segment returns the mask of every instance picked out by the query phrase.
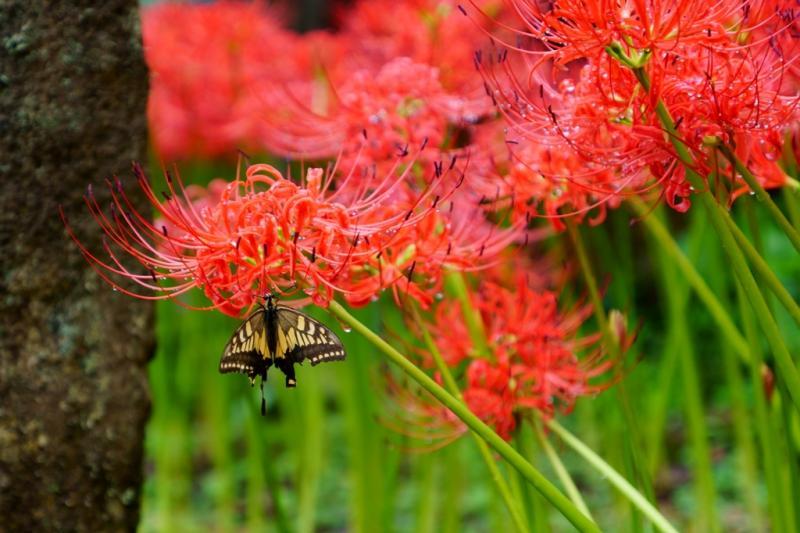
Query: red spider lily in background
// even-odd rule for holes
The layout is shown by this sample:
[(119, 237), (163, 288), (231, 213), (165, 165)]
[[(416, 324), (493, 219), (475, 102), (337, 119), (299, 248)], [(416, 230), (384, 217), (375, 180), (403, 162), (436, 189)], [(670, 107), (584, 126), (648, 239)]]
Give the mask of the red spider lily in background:
[(259, 2), (219, 2), (207, 4), (164, 3), (146, 7), (142, 11), (142, 27), (145, 56), (151, 75), (148, 114), (153, 140), (159, 154), (164, 158), (171, 159), (193, 156), (217, 157), (235, 154), (237, 148), (261, 148), (254, 143), (256, 119), (251, 113), (254, 85), (265, 78), (281, 83), (306, 75), (310, 68), (313, 45), (284, 29), (280, 13)]
[[(745, 183), (735, 175), (727, 161), (711, 153), (705, 142), (712, 137), (730, 146), (766, 187), (783, 186), (786, 177), (774, 163), (779, 154), (783, 129), (798, 116), (798, 85), (787, 84), (787, 73), (794, 71), (797, 59), (789, 55), (795, 46), (780, 12), (763, 8), (765, 3), (728, 0), (709, 3), (698, 0), (660, 0), (644, 3), (607, 0), (587, 4), (576, 0), (559, 0), (545, 6), (532, 0), (514, 0), (509, 2), (521, 17), (525, 30), (512, 32), (517, 41), (506, 40), (506, 49), (478, 56), (476, 62), (491, 88), (490, 94), (509, 125), (509, 139), (525, 138), (549, 151), (572, 151), (576, 161), (591, 162), (577, 177), (558, 176), (556, 180), (570, 179), (599, 198), (640, 193), (656, 184), (671, 207), (683, 211), (689, 208), (692, 191), (655, 111), (657, 101), (663, 102), (674, 118), (680, 138), (693, 153), (695, 169), (702, 175), (728, 181), (732, 199), (748, 190)], [(609, 50), (639, 62), (650, 83), (650, 91), (645, 90), (630, 67), (613, 57)], [(761, 14), (759, 21), (749, 17), (755, 11)], [(613, 172), (614, 180), (599, 169)], [(776, 32), (765, 36), (766, 29)]]
[(448, 148), (455, 148), (452, 137), (454, 129), (471, 125), (487, 110), (485, 104), (467, 101), (456, 94), (447, 93), (439, 82), (438, 69), (401, 57), (390, 61), (377, 70), (367, 69), (358, 70), (336, 88), (328, 110), (323, 112), (313, 112), (310, 102), (306, 104), (299, 102), (297, 97), (284, 94), (285, 98), (272, 106), (275, 111), (264, 117), (262, 132), (263, 145), (268, 147), (272, 152), (295, 157), (327, 158), (334, 157), (341, 152), (345, 156), (339, 163), (346, 169), (357, 163), (373, 163), (383, 169), (399, 155), (427, 139), (431, 149), (427, 151), (422, 162), (429, 162), (439, 159), (448, 159)]
[[(325, 175), (322, 169), (310, 169), (301, 185), (285, 178), (269, 164), (248, 166), (243, 177), (225, 185), (215, 180), (206, 192), (196, 186), (184, 188), (180, 181), (168, 177), (169, 190), (160, 201), (140, 168), (136, 168), (140, 186), (161, 219), (154, 224), (136, 210), (118, 185), (110, 184), (113, 199), (110, 214), (106, 214), (90, 192), (85, 201), (106, 235), (105, 258), (81, 246), (82, 252), (108, 282), (130, 295), (150, 299), (174, 298), (195, 287), (201, 288), (215, 308), (234, 316), (249, 308), (267, 291), (290, 293), (300, 290), (315, 304), (323, 306), (338, 292), (352, 305), (366, 304), (386, 289), (408, 294), (426, 307), (441, 289), (442, 268), (469, 269), (489, 260), (517, 236), (513, 231), (495, 231), (476, 238), (474, 218), (467, 223), (449, 214), (458, 212), (466, 206), (455, 206), (454, 189), (443, 186), (452, 170), (436, 167), (427, 187), (414, 195), (397, 195), (415, 164), (414, 158), (404, 161), (405, 171), (394, 170), (371, 188), (349, 188), (349, 175), (337, 179), (337, 189), (332, 189), (334, 170)], [(154, 295), (144, 295), (123, 288), (112, 277), (125, 276)], [(144, 268), (139, 273), (125, 266), (122, 255), (132, 256)]]
[[(146, 58), (151, 71), (150, 122), (156, 148), (161, 156), (170, 159), (191, 156), (215, 157), (234, 153), (239, 148), (310, 157), (335, 157), (345, 142), (355, 139), (354, 133), (369, 130), (375, 140), (385, 128), (407, 138), (394, 139), (388, 151), (392, 155), (415, 144), (414, 138), (428, 137), (435, 147), (447, 133), (445, 120), (474, 122), (490, 109), (480, 94), (481, 83), (468, 59), (484, 33), (462, 17), (453, 15), (456, 3), (429, 0), (401, 3), (368, 0), (340, 13), (343, 28), (337, 34), (320, 31), (299, 35), (284, 29), (279, 13), (258, 3), (166, 4), (143, 8), (142, 19)], [(405, 64), (397, 65), (393, 60), (404, 57)], [(439, 72), (446, 86), (439, 86)], [(400, 131), (405, 118), (410, 122)], [(277, 124), (287, 129), (274, 131)], [(376, 123), (375, 117), (389, 122)]]
[[(460, 306), (442, 304), (437, 307), (428, 328), (438, 349), (446, 363), (454, 372), (463, 369), (463, 396), (470, 409), (506, 439), (510, 438), (519, 418), (526, 410), (535, 410), (548, 419), (558, 410), (568, 412), (578, 397), (599, 393), (617, 378), (611, 375), (600, 382), (596, 380), (612, 370), (617, 361), (609, 359), (600, 343), (600, 333), (579, 337), (578, 330), (592, 312), (591, 306), (581, 305), (567, 311), (559, 311), (557, 293), (541, 287), (544, 279), (518, 260), (509, 277), (498, 269), (488, 271), (478, 290), (471, 294), (472, 305), (479, 313), (490, 353), (480, 353), (472, 341)], [(403, 394), (399, 401), (409, 402), (409, 412), (424, 413), (427, 418), (438, 414), (440, 424), (459, 432), (465, 430), (454, 417), (438, 406), (412, 405), (420, 399)], [(626, 334), (623, 327), (617, 331), (622, 351), (629, 347), (633, 339)], [(431, 368), (436, 367), (427, 351), (422, 351), (423, 365)]]
[[(470, 60), (474, 51), (485, 38), (485, 32), (491, 29), (491, 24), (487, 22), (478, 25), (458, 15), (459, 2), (455, 0), (407, 0), (400, 2), (389, 0), (360, 0), (349, 8), (340, 10), (338, 16), (342, 28), (338, 38), (348, 46), (343, 73), (350, 71), (382, 65), (397, 57), (407, 57), (418, 63), (427, 64), (439, 70), (441, 82), (446, 91), (468, 97), (482, 92), (482, 81), (474, 75), (474, 70)], [(480, 0), (479, 6), (494, 19), (501, 16), (503, 12), (501, 0)]]

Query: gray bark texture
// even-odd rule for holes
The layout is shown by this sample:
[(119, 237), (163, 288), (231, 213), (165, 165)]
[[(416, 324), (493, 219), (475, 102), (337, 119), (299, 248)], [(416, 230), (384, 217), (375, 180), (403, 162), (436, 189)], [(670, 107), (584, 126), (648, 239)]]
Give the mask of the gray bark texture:
[(120, 531), (135, 529), (138, 522), (144, 428), (149, 412), (146, 366), (153, 348), (151, 305), (116, 293), (95, 274), (66, 233), (58, 212), (61, 204), (80, 240), (95, 250), (102, 249), (100, 232), (81, 199), (91, 182), (99, 202), (108, 203), (103, 180), (118, 175), (125, 183), (132, 162), (146, 157), (146, 122), (147, 72), (143, 61), (137, 1), (133, 0), (82, 1), (0, 0), (0, 531)]

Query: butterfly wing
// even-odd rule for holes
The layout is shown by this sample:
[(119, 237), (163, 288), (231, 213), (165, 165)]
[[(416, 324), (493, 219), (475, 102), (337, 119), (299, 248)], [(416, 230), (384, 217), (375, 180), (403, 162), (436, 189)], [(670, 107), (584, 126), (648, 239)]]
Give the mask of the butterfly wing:
[(266, 379), (266, 371), (272, 362), (267, 346), (267, 333), (266, 314), (263, 308), (251, 314), (235, 331), (225, 347), (219, 366), (219, 373), (237, 372), (245, 374), (252, 379), (259, 375)]
[(318, 321), (294, 309), (284, 306), (277, 306), (277, 325), (278, 347), (276, 351), (276, 358), (286, 357), (288, 363), (300, 363), (307, 359), (314, 365), (325, 362), (345, 359), (346, 354), (345, 349), (340, 339), (327, 327)]

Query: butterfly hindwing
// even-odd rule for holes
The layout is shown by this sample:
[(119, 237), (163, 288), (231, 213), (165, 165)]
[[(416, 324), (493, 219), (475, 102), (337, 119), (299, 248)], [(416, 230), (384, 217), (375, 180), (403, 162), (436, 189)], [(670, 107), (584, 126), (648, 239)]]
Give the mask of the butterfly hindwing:
[(345, 359), (346, 354), (344, 347), (339, 338), (327, 327), (318, 321), (294, 309), (284, 306), (277, 306), (278, 349), (275, 357), (285, 357), (290, 363), (300, 363), (307, 359), (313, 365), (325, 362)]
[(234, 331), (223, 352), (219, 367), (220, 373), (239, 372), (247, 375), (252, 379), (260, 375), (265, 378), (267, 369), (272, 363), (267, 346), (267, 333), (266, 314), (263, 308), (253, 313)]

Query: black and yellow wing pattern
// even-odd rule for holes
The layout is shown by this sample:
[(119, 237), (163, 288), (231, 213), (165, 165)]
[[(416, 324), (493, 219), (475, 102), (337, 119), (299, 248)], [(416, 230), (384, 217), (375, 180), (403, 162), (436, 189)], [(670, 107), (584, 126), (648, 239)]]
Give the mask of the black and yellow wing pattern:
[(267, 316), (266, 309), (260, 308), (249, 316), (234, 332), (223, 352), (219, 367), (220, 373), (237, 372), (247, 374), (252, 383), (259, 376), (266, 380), (266, 371), (272, 363), (272, 359), (269, 353), (267, 345), (267, 327), (266, 320)]
[[(252, 385), (257, 377), (262, 377), (262, 385), (267, 376), (267, 369), (274, 364), (286, 375), (286, 387), (296, 387), (294, 365), (308, 360), (312, 366), (325, 362), (345, 359), (346, 354), (345, 349), (340, 339), (325, 325), (298, 310), (285, 306), (273, 304), (273, 297), (267, 295), (265, 304), (249, 316), (235, 331), (224, 349), (219, 368), (220, 373), (238, 372), (248, 375)], [(262, 397), (262, 412), (264, 406)]]

